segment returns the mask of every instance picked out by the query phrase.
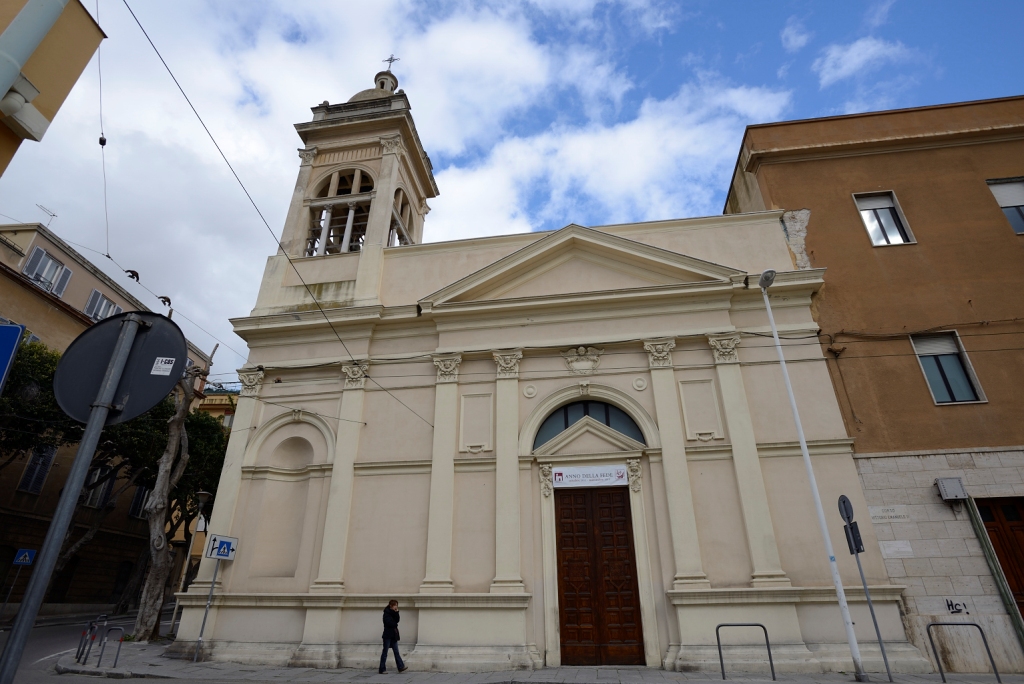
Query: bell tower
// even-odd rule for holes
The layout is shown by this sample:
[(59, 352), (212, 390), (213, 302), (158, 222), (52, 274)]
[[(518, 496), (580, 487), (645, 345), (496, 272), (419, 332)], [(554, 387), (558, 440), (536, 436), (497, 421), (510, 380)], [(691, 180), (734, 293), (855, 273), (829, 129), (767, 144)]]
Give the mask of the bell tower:
[(375, 74), (374, 87), (358, 92), (343, 104), (323, 103), (312, 108), (313, 120), (294, 126), (305, 146), (299, 150), (301, 163), (282, 238), (282, 247), (291, 259), (326, 262), (314, 270), (321, 274), (335, 271), (330, 262), (337, 259), (339, 279), (349, 281), (354, 270), (354, 282), (342, 289), (350, 294), (337, 304), (358, 306), (379, 304), (381, 278), (385, 248), (421, 243), (425, 217), (429, 210), (427, 200), (439, 195), (429, 159), (422, 146), (415, 127), (408, 98), (398, 87), (398, 79), (389, 69)]

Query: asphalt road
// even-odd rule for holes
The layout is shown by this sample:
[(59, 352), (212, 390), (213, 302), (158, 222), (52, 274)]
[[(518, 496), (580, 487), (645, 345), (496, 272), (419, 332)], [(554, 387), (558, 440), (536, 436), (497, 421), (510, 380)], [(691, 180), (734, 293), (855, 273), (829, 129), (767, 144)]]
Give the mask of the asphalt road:
[[(87, 682), (96, 684), (97, 680), (93, 677), (62, 675), (58, 681), (54, 666), (59, 656), (76, 651), (85, 619), (77, 623), (42, 626), (34, 628), (26, 646), (14, 684), (27, 684), (46, 681), (50, 684), (73, 684), (77, 682)], [(132, 617), (110, 619), (107, 626), (120, 626), (129, 631), (133, 628), (136, 619)], [(5, 629), (0, 636), (0, 650), (5, 648), (10, 629)], [(164, 613), (160, 629), (165, 630), (169, 627), (170, 615), (169, 611)]]

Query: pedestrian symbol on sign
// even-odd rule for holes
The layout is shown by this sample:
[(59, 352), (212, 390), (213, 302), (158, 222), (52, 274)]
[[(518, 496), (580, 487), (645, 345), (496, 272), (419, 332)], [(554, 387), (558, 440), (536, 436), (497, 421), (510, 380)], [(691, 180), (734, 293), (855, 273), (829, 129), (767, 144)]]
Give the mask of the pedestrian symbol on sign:
[(205, 557), (221, 560), (233, 560), (238, 547), (238, 539), (236, 538), (219, 535), (211, 535), (208, 540), (205, 553)]
[(19, 549), (15, 555), (15, 558), (13, 564), (20, 566), (32, 566), (36, 554), (36, 550), (26, 549)]

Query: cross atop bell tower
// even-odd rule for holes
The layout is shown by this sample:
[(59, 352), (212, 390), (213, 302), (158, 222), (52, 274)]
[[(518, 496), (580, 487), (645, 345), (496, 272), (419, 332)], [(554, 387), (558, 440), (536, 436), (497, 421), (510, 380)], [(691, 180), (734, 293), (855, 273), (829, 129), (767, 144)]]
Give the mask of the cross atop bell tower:
[[(333, 270), (336, 257), (339, 282), (352, 277), (344, 275), (356, 271), (351, 306), (378, 303), (385, 248), (421, 243), (425, 217), (429, 210), (427, 200), (439, 195), (431, 165), (418, 136), (407, 96), (398, 87), (398, 79), (389, 69), (375, 74), (373, 87), (356, 93), (344, 104), (331, 104), (326, 101), (312, 108), (313, 120), (295, 126), (305, 146), (299, 150), (300, 162), (299, 173), (283, 234), (282, 247), (292, 259), (325, 259), (326, 263), (316, 271)], [(390, 65), (399, 60), (392, 56), (385, 60)], [(359, 261), (353, 270), (352, 259)]]

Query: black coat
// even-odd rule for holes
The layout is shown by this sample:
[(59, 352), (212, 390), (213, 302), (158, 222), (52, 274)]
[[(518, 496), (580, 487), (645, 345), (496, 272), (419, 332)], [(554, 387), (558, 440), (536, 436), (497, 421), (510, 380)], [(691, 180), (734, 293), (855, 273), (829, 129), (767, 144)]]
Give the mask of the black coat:
[(400, 639), (398, 624), (400, 620), (400, 615), (398, 611), (392, 610), (389, 605), (383, 612), (383, 624), (384, 628), (382, 638), (397, 641)]

